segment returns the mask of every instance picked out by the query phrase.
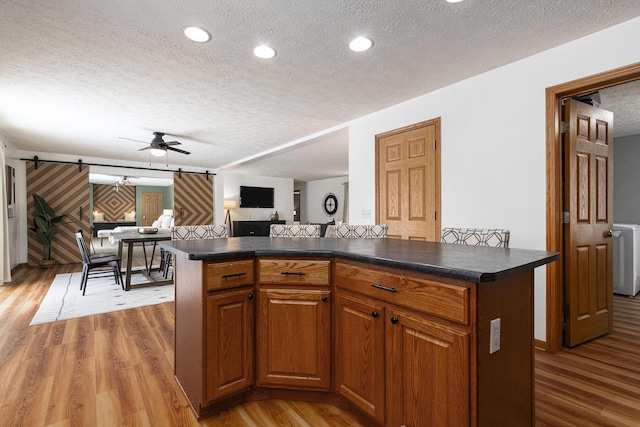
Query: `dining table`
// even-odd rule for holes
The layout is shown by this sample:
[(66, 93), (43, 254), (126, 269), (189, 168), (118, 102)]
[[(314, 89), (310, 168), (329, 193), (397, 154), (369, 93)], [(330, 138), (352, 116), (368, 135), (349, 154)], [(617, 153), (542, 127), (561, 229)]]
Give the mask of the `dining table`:
[[(133, 269), (133, 249), (136, 244), (141, 244), (143, 249), (145, 264), (144, 270), (135, 270), (142, 273), (149, 281), (135, 284), (135, 286), (140, 286), (161, 285), (173, 283), (172, 279), (157, 279), (151, 276), (152, 270), (153, 260), (158, 242), (163, 241), (171, 240), (171, 233), (168, 231), (159, 231), (155, 233), (141, 232), (137, 230), (127, 230), (129, 231), (115, 232), (110, 236), (118, 242), (118, 256), (122, 257), (123, 246), (127, 244), (127, 258), (125, 272), (125, 291), (131, 290), (131, 277)], [(147, 256), (147, 246), (152, 242), (151, 259), (149, 260)]]

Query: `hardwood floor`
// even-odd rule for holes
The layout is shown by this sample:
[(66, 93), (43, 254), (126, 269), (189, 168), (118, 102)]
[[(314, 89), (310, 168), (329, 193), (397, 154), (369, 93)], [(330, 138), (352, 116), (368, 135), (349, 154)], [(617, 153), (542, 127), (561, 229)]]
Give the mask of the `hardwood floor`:
[(81, 264), (43, 270), (35, 268), (18, 268), (11, 284), (0, 286), (0, 425), (5, 426), (196, 426), (344, 426), (354, 427), (361, 426), (352, 414), (328, 405), (276, 400), (248, 403), (198, 423), (173, 376), (174, 304), (169, 303), (28, 327), (55, 274), (81, 270)]
[[(43, 270), (35, 268), (18, 268), (11, 284), (0, 286), (0, 426), (199, 426), (344, 426), (355, 427), (364, 425), (352, 414), (329, 405), (281, 400), (250, 402), (197, 423), (173, 375), (174, 304), (170, 303), (29, 327), (29, 323), (56, 273), (79, 271), (79, 264)], [(555, 355), (536, 351), (536, 426), (639, 426), (640, 420), (640, 298), (615, 297), (614, 332), (608, 336)]]
[(553, 355), (540, 351), (536, 352), (536, 382), (535, 386), (537, 426), (640, 426), (640, 297), (634, 298), (614, 296), (614, 329), (613, 333), (571, 349), (565, 348), (561, 353)]

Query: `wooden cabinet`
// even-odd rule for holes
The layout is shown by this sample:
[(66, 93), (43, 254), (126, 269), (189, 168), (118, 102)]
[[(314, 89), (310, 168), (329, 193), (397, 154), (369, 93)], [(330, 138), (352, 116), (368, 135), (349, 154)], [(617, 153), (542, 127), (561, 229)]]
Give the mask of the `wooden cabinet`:
[(388, 309), (386, 315), (386, 389), (387, 417), (385, 425), (414, 427), (429, 426), (470, 426), (469, 334), (431, 322), (396, 309)]
[(329, 390), (331, 383), (331, 319), (330, 260), (282, 259), (260, 259), (258, 263), (259, 291), (259, 307), (257, 317), (257, 384), (261, 386), (294, 388), (312, 390)]
[[(525, 269), (490, 282), (476, 282), (413, 272), (340, 258), (330, 260), (320, 256), (272, 256), (211, 261), (192, 260), (182, 256), (176, 257), (176, 336), (175, 375), (199, 419), (246, 401), (268, 398), (290, 398), (328, 402), (351, 407), (374, 425), (395, 427), (529, 425), (534, 424), (533, 375), (533, 270)], [(501, 318), (500, 351), (490, 352), (490, 323)]]
[(380, 423), (385, 423), (385, 346), (384, 336), (385, 330), (385, 309), (383, 303), (373, 300), (365, 299), (342, 293), (335, 298), (335, 344), (336, 348), (335, 357), (335, 367), (336, 391), (346, 398), (366, 414)]
[(254, 328), (254, 288), (245, 289), (215, 293), (207, 297), (206, 370), (206, 401), (211, 402), (247, 390), (252, 384)]
[(330, 290), (300, 290), (260, 289), (257, 334), (257, 384), (263, 386), (327, 390), (330, 386)]
[(253, 259), (214, 262), (189, 260), (182, 257), (176, 257), (176, 336), (175, 369), (176, 376), (198, 418), (206, 417), (209, 413), (207, 407), (212, 404), (241, 393), (252, 386), (254, 374), (255, 298)]
[[(435, 282), (427, 279), (340, 262), (336, 262), (335, 270), (336, 302), (336, 391), (378, 422), (388, 426), (470, 426), (470, 334), (466, 325), (469, 317), (469, 289), (451, 284)], [(457, 320), (458, 325), (449, 320)]]

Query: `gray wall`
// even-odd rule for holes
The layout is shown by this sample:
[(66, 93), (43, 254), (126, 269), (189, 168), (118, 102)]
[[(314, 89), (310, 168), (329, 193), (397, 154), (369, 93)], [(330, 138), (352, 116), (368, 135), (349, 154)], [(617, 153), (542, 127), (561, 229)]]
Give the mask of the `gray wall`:
[(629, 223), (640, 224), (640, 135), (633, 135), (614, 139), (614, 223)]

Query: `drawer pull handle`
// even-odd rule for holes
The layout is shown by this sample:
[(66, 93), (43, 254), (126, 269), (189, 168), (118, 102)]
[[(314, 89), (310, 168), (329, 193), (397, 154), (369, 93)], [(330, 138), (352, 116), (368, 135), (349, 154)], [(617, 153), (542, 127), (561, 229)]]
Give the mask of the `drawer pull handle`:
[(325, 296), (320, 299), (324, 302), (327, 302), (328, 300), (329, 299)]
[(386, 287), (382, 285), (378, 284), (371, 284), (372, 287), (394, 293), (397, 292), (395, 288)]
[(303, 276), (307, 273), (303, 272), (291, 272), (285, 271), (280, 273), (282, 275), (294, 275)]
[(248, 273), (244, 272), (238, 272), (240, 273), (228, 274), (224, 275), (223, 274), (222, 279), (232, 278), (230, 277), (237, 277), (244, 276)]
[(248, 300), (250, 300), (250, 301), (254, 299), (254, 295), (253, 294), (249, 294), (248, 296)]
[(379, 316), (379, 312), (375, 311), (374, 310), (371, 314), (371, 315), (373, 318), (377, 318)]
[(394, 325), (398, 323), (399, 321), (400, 320), (396, 317), (392, 317), (390, 320), (393, 325), (394, 323)]

